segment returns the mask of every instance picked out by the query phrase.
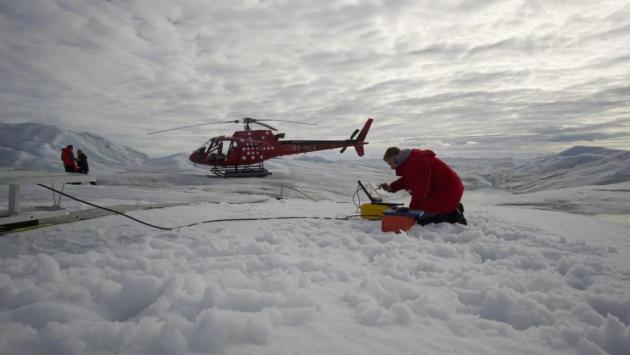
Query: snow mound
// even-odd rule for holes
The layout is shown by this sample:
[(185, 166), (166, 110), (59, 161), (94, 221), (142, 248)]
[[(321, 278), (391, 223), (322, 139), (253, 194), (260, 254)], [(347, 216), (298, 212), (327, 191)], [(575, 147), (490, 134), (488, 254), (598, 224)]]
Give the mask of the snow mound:
[(99, 167), (133, 166), (141, 164), (148, 159), (146, 155), (131, 148), (116, 144), (103, 137), (87, 132), (78, 132), (62, 130), (55, 126), (32, 123), (10, 124), (0, 123), (0, 166), (17, 168), (36, 169), (51, 169), (58, 170), (63, 167), (60, 158), (60, 149), (70, 144), (74, 145), (75, 153), (79, 148), (87, 155), (90, 164)]
[(165, 171), (171, 171), (182, 172), (194, 170), (199, 171), (194, 168), (194, 164), (188, 159), (188, 154), (184, 153), (175, 154), (163, 157), (151, 158), (143, 162), (142, 166), (138, 168), (146, 171), (154, 170)]
[(599, 147), (576, 146), (558, 154), (541, 158), (536, 158), (529, 162), (515, 167), (509, 172), (504, 174), (495, 181), (497, 185), (516, 192), (527, 192), (579, 186), (614, 184), (630, 181), (630, 152)]
[[(106, 354), (125, 353), (180, 354), (211, 353), (233, 354), (326, 353), (413, 353), (420, 349), (428, 354), (456, 353), (511, 354), (552, 353), (625, 355), (630, 344), (628, 265), (626, 260), (628, 227), (611, 225), (593, 218), (541, 211), (477, 206), (469, 214), (472, 225), (431, 225), (398, 235), (381, 233), (378, 222), (358, 220), (336, 221), (318, 219), (204, 224), (172, 231), (158, 231), (115, 217), (105, 217), (86, 224), (76, 223), (0, 238), (0, 285), (0, 353), (76, 354), (93, 353)], [(162, 225), (184, 224), (211, 218), (302, 215), (337, 216), (353, 213), (348, 205), (300, 200), (274, 200), (252, 205), (206, 204), (133, 212), (133, 216)], [(541, 228), (519, 221), (523, 216), (536, 220)], [(601, 232), (588, 239), (594, 229)]]
[(334, 163), (334, 161), (329, 159), (322, 156), (314, 155), (302, 155), (295, 158), (293, 159), (303, 161), (308, 161), (316, 163), (326, 163), (330, 164)]

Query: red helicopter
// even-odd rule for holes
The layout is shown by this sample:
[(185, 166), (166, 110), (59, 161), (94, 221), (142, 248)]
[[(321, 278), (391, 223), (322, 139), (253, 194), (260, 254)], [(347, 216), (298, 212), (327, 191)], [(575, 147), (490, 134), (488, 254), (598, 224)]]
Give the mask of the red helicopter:
[[(364, 145), (369, 143), (364, 141), (374, 119), (369, 118), (361, 130), (357, 129), (353, 132), (349, 139), (343, 140), (279, 140), (285, 137), (284, 133), (273, 134), (277, 129), (263, 122), (275, 121), (311, 125), (315, 124), (283, 120), (259, 120), (248, 117), (239, 120), (220, 122), (204, 123), (167, 129), (148, 133), (152, 134), (204, 125), (230, 123), (243, 123), (245, 131), (237, 131), (230, 137), (223, 135), (211, 138), (199, 148), (191, 153), (189, 159), (196, 164), (209, 165), (214, 174), (221, 177), (263, 177), (272, 174), (262, 165), (265, 160), (281, 156), (331, 149), (341, 148), (340, 153), (344, 152), (348, 147), (353, 146), (360, 157), (364, 155)], [(268, 128), (259, 130), (250, 128), (255, 124)]]

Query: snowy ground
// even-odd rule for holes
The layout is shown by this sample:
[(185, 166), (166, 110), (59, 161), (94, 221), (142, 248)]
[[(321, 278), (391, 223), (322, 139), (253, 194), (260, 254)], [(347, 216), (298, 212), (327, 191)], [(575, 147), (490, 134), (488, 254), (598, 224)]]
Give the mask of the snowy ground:
[[(433, 225), (397, 235), (381, 233), (379, 222), (317, 219), (206, 223), (170, 231), (155, 230), (115, 216), (0, 237), (0, 354), (251, 354), (434, 354), (457, 353), (494, 354), (627, 354), (630, 343), (630, 226), (587, 215), (613, 215), (623, 221), (630, 201), (629, 184), (599, 185), (515, 195), (488, 187), (467, 190), (464, 201), (470, 226)], [(133, 216), (164, 226), (177, 226), (210, 219), (240, 217), (305, 216), (341, 217), (357, 213), (351, 201), (358, 178), (389, 182), (393, 175), (381, 165), (361, 162), (278, 160), (268, 164), (275, 174), (265, 179), (225, 180), (208, 178), (193, 169), (176, 175), (155, 171), (103, 175), (98, 186), (68, 186), (66, 191), (90, 201), (107, 205), (185, 202), (186, 206), (131, 212)], [(275, 200), (283, 184), (296, 186), (320, 202), (313, 202), (292, 191), (286, 200)], [(33, 187), (23, 191), (29, 202), (46, 201), (49, 192)], [(74, 202), (64, 201), (70, 209), (86, 208)], [(405, 200), (403, 193), (390, 197)]]

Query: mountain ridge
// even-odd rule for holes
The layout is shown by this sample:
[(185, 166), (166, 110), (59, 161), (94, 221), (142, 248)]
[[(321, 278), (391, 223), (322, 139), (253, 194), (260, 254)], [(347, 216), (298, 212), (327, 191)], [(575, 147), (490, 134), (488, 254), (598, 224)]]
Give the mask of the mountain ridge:
[[(0, 167), (42, 170), (61, 170), (60, 149), (70, 144), (86, 153), (93, 171), (108, 173), (115, 171), (143, 172), (148, 173), (193, 172), (197, 169), (187, 159), (188, 153), (177, 153), (161, 157), (150, 157), (146, 154), (129, 147), (119, 144), (92, 132), (78, 132), (62, 129), (56, 126), (37, 123), (26, 123), (10, 124), (0, 123)], [(471, 180), (472, 189), (483, 187), (495, 187), (518, 193), (532, 192), (550, 189), (591, 185), (603, 185), (630, 181), (630, 151), (588, 146), (575, 146), (561, 152), (540, 157), (516, 161), (505, 166), (488, 163), (480, 168), (475, 160), (457, 158), (454, 167), (465, 181)], [(312, 164), (337, 166), (330, 160), (317, 156), (298, 156), (296, 160)]]

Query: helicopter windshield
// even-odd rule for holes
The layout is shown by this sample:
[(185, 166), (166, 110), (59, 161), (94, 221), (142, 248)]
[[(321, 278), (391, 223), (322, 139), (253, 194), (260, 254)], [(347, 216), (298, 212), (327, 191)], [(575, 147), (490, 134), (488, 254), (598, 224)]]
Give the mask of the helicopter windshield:
[(231, 140), (213, 138), (200, 147), (197, 151), (201, 153), (207, 154), (209, 160), (223, 160), (227, 159), (227, 155), (231, 149), (227, 149), (233, 145)]

